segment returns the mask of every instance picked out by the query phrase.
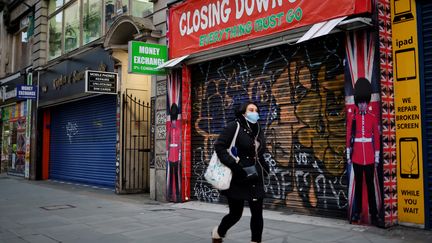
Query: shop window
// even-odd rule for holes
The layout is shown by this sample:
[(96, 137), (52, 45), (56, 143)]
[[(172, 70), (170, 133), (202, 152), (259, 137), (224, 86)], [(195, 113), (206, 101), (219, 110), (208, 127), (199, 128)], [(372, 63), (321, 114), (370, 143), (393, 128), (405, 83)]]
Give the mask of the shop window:
[(148, 0), (132, 0), (132, 8), (131, 6), (132, 15), (136, 17), (146, 17), (151, 14), (152, 14), (153, 10), (153, 3), (152, 3)]
[(2, 140), (1, 153), (1, 164), (7, 167), (8, 172), (20, 175), (24, 175), (25, 169), (25, 165), (26, 143), (27, 139), (25, 135), (26, 125), (26, 117), (27, 111), (26, 102), (21, 102), (16, 105), (9, 106), (1, 108), (2, 131), (1, 136)]

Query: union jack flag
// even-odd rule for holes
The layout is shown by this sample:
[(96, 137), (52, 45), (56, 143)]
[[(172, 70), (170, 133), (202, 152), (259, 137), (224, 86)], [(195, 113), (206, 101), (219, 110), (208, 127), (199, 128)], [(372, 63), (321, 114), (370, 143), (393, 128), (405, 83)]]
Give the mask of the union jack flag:
[(345, 74), (346, 81), (345, 90), (346, 95), (353, 97), (347, 101), (347, 105), (353, 104), (354, 86), (356, 82), (359, 78), (366, 78), (370, 83), (371, 81), (372, 91), (371, 102), (378, 102), (380, 95), (380, 88), (378, 80), (378, 65), (376, 64), (375, 45), (374, 37), (372, 33), (365, 31), (346, 34), (346, 52), (347, 54)]
[[(174, 71), (173, 71), (168, 75), (167, 86), (168, 97), (167, 98), (167, 121), (170, 121), (170, 117), (169, 115), (170, 109), (173, 104), (177, 105), (179, 111), (181, 111), (181, 99), (180, 95), (181, 91), (181, 72), (180, 72), (176, 70)], [(178, 116), (178, 120), (180, 120), (181, 116), (181, 112), (179, 112)]]

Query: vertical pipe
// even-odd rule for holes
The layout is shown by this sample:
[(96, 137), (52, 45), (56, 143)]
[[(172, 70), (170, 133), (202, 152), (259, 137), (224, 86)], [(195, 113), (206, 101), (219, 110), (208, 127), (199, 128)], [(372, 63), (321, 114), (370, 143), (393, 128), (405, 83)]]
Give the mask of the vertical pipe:
[[(136, 152), (136, 136), (134, 136), (131, 128), (131, 136), (133, 136), (133, 156), (134, 171), (133, 180), (134, 181), (133, 188), (136, 189), (137, 181), (137, 175), (138, 171), (137, 169)], [(136, 115), (136, 111), (137, 101), (135, 96), (134, 98), (134, 102), (133, 111), (134, 119), (130, 121), (132, 122), (134, 122), (130, 124), (133, 125), (137, 122)], [(133, 130), (135, 130), (135, 126), (132, 127), (134, 128)]]
[[(148, 149), (148, 150), (146, 153), (146, 159), (147, 163), (146, 168), (146, 178), (147, 178), (146, 182), (149, 182), (150, 172), (150, 163), (152, 158), (151, 157), (151, 133), (151, 124), (152, 120), (151, 118), (155, 119), (156, 118), (151, 116), (151, 112), (152, 112), (150, 103), (147, 103), (146, 110), (147, 108), (147, 121), (146, 125), (147, 137), (147, 141), (146, 145)], [(146, 183), (146, 189), (149, 189), (149, 183)]]
[[(130, 148), (126, 148), (128, 152), (127, 151), (128, 155), (129, 175), (128, 185), (129, 185), (128, 189), (130, 189), (131, 183), (131, 172), (132, 168), (131, 157), (130, 152), (131, 154), (130, 146), (131, 148), (131, 118), (132, 114), (131, 109), (132, 111), (131, 105), (132, 105), (131, 103), (128, 107), (128, 111), (129, 117), (128, 123), (129, 127), (128, 134), (129, 141), (128, 146)], [(132, 104), (132, 100), (133, 101), (130, 96), (127, 95), (128, 102), (129, 101), (129, 99)]]
[[(138, 137), (138, 146), (137, 150), (138, 156), (138, 163), (141, 167), (138, 174), (138, 179), (139, 189), (142, 190), (143, 173), (142, 172), (143, 165), (142, 164), (142, 160), (140, 160), (141, 148), (141, 128), (140, 130), (142, 120), (141, 117), (141, 102), (142, 101), (138, 100)], [(140, 182), (141, 179), (141, 184)]]
[(126, 140), (125, 138), (126, 134), (126, 130), (124, 129), (126, 125), (126, 114), (127, 116), (126, 109), (125, 109), (127, 101), (125, 97), (125, 94), (122, 95), (123, 100), (122, 109), (123, 114), (122, 129), (122, 156), (121, 167), (122, 165), (121, 172), (122, 170), (121, 177), (122, 189), (124, 190), (123, 185), (124, 187), (123, 182), (126, 178), (126, 170), (125, 164), (126, 152), (125, 148), (126, 148), (125, 144)]

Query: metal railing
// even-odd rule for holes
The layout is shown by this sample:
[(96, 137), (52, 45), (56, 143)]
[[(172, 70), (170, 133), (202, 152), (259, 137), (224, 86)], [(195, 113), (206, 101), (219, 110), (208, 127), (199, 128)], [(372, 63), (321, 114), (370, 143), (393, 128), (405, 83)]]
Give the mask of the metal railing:
[(143, 192), (149, 192), (149, 173), (151, 158), (151, 115), (152, 109), (151, 105), (126, 92), (123, 95), (123, 105), (122, 110), (123, 114), (122, 125), (122, 164), (121, 168), (122, 172), (122, 190), (128, 193)]

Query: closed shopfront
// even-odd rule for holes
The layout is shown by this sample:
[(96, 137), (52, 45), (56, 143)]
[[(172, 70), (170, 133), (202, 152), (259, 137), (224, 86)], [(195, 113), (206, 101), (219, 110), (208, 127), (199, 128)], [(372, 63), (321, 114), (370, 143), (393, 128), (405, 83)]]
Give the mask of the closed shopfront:
[[(190, 199), (211, 202), (226, 202), (225, 198), (204, 179), (204, 174), (214, 150), (214, 143), (228, 122), (233, 121), (235, 108), (247, 101), (254, 101), (259, 106), (259, 121), (266, 138), (265, 162), (270, 166), (270, 173), (264, 179), (266, 194), (264, 202), (266, 208), (293, 211), (307, 214), (354, 219), (359, 223), (380, 225), (383, 217), (382, 194), (382, 173), (374, 173), (381, 169), (379, 87), (376, 42), (370, 18), (372, 1), (353, 1), (316, 3), (300, 1), (276, 2), (266, 8), (266, 2), (249, 5), (248, 1), (199, 1), (189, 0), (173, 5), (170, 10), (170, 64), (165, 66), (173, 68), (169, 77), (175, 85), (168, 85), (167, 127), (169, 135), (166, 143), (171, 145), (172, 119), (179, 116), (173, 116), (173, 104), (180, 104), (182, 127), (181, 152), (168, 150), (168, 159), (172, 153), (177, 161), (182, 161), (181, 169), (183, 192), (187, 193), (189, 183), (187, 167), (190, 161)], [(206, 16), (207, 7), (218, 7), (220, 3), (220, 23), (212, 13)], [(355, 184), (354, 169), (358, 177), (367, 166), (369, 176)], [(351, 147), (355, 147), (354, 167), (351, 163)], [(175, 69), (176, 63), (185, 62), (181, 72)], [(361, 143), (371, 149), (360, 153)], [(357, 121), (357, 126), (345, 127), (347, 123)], [(357, 105), (357, 100), (362, 100), (362, 111)], [(175, 188), (171, 180), (167, 180), (168, 187)]]
[(100, 185), (113, 188), (115, 184), (116, 135), (116, 96), (110, 95), (104, 95), (62, 105), (51, 109), (50, 146), (50, 178), (54, 179), (79, 182), (89, 184)]
[[(116, 170), (118, 127), (118, 102), (116, 88), (109, 94), (98, 94), (86, 92), (85, 80), (86, 76), (86, 70), (92, 70), (92, 74), (102, 73), (111, 76), (114, 66), (114, 62), (109, 54), (100, 47), (97, 47), (84, 53), (74, 56), (74, 60), (67, 60), (53, 66), (46, 70), (40, 72), (40, 86), (39, 113), (43, 120), (40, 132), (42, 136), (41, 142), (42, 152), (42, 179), (51, 179), (114, 188), (116, 184)], [(104, 84), (114, 82), (112, 86), (117, 87), (117, 76), (112, 80), (100, 79), (98, 84), (92, 81), (92, 86), (87, 85), (87, 90)]]
[(432, 151), (432, 3), (427, 1), (420, 1), (419, 4), (420, 22), (419, 32), (422, 36), (420, 45), (422, 48), (422, 54), (420, 54), (421, 65), (421, 70), (423, 73), (423, 78), (422, 82), (423, 88), (423, 112), (422, 116), (424, 117), (423, 124), (423, 130), (424, 146), (423, 150), (424, 152), (425, 184), (425, 205), (426, 209), (425, 221), (426, 227), (431, 228), (432, 226)]
[(29, 121), (31, 120), (26, 100), (17, 98), (17, 86), (23, 85), (25, 82), (25, 76), (20, 73), (16, 73), (0, 81), (0, 110), (1, 114), (0, 125), (1, 151), (0, 172), (6, 172), (11, 175), (21, 176), (28, 178), (29, 176), (29, 160), (30, 146)]
[(271, 166), (271, 173), (267, 180), (267, 194), (266, 207), (271, 208), (284, 207), (298, 211), (342, 217), (346, 217), (347, 191), (345, 168), (341, 155), (345, 150), (344, 76), (343, 61), (345, 56), (343, 46), (344, 40), (341, 35), (333, 35), (306, 43), (293, 46), (285, 45), (256, 51), (241, 55), (219, 59), (192, 66), (192, 105), (195, 109), (192, 115), (193, 128), (192, 133), (192, 163), (195, 168), (192, 174), (192, 193), (195, 199), (207, 201), (220, 201), (223, 197), (202, 180), (206, 164), (213, 152), (213, 143), (226, 124), (233, 119), (235, 106), (246, 100), (251, 100), (257, 103), (260, 109), (260, 123), (266, 134), (268, 151), (265, 155), (265, 159)]

